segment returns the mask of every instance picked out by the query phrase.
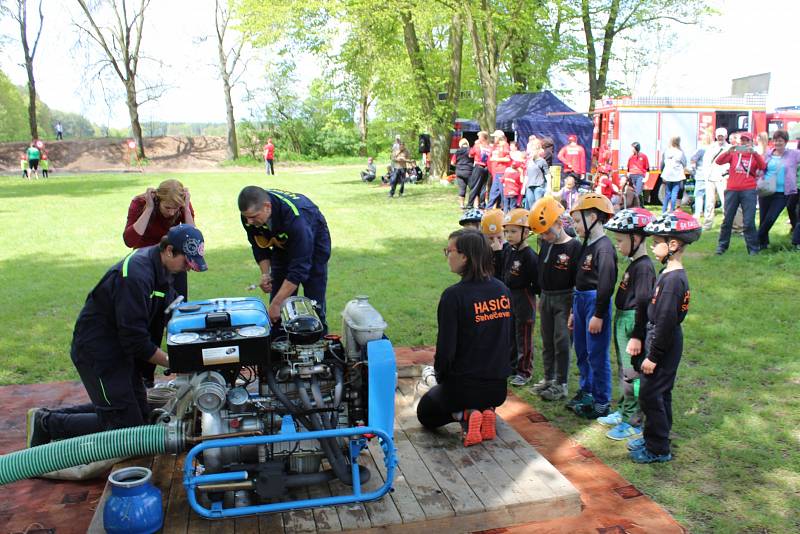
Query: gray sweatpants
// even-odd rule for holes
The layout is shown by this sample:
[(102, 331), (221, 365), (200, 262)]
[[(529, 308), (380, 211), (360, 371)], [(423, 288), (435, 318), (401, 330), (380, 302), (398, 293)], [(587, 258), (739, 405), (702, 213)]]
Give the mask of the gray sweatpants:
[(572, 306), (573, 289), (567, 289), (559, 291), (542, 291), (540, 301), (540, 326), (543, 346), (542, 355), (544, 370), (544, 379), (549, 380), (556, 380), (556, 384), (566, 384), (569, 370), (571, 342), (570, 333), (567, 327), (568, 319)]

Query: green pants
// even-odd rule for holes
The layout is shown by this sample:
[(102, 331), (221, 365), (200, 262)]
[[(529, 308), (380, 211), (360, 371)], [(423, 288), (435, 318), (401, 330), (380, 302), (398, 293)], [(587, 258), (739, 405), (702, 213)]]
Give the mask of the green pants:
[(635, 310), (621, 310), (617, 309), (615, 313), (613, 341), (617, 358), (617, 364), (620, 387), (622, 397), (619, 402), (618, 409), (622, 417), (622, 421), (635, 426), (640, 426), (642, 422), (642, 415), (638, 401), (639, 375), (632, 366), (629, 355), (626, 351), (627, 345), (631, 337), (635, 322)]

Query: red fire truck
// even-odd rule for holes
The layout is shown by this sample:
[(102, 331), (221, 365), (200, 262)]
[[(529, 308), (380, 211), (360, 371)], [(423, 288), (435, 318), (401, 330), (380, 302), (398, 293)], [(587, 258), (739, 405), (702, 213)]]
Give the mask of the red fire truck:
[(767, 131), (771, 137), (774, 132), (779, 129), (786, 130), (789, 134), (790, 141), (788, 147), (791, 148), (797, 148), (800, 137), (800, 106), (789, 106), (776, 108), (774, 112), (767, 114)]
[(641, 150), (649, 159), (651, 168), (644, 189), (652, 192), (650, 200), (655, 202), (660, 186), (659, 170), (661, 157), (673, 136), (681, 137), (681, 147), (688, 159), (697, 149), (701, 136), (705, 133), (713, 134), (716, 128), (725, 127), (729, 133), (748, 131), (755, 133), (767, 130), (766, 98), (763, 94), (753, 96), (708, 98), (698, 97), (641, 97), (597, 100), (594, 114), (593, 153), (603, 152), (609, 155), (610, 163), (616, 178), (627, 170), (627, 162), (632, 152), (631, 143), (640, 142)]

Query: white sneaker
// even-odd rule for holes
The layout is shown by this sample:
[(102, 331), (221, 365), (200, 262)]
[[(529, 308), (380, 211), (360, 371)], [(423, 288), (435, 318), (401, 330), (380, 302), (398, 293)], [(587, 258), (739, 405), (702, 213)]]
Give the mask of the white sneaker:
[(530, 379), (524, 377), (520, 375), (516, 375), (510, 380), (510, 384), (513, 386), (517, 386), (517, 387), (526, 385), (529, 381)]
[(531, 387), (532, 392), (539, 394), (545, 390), (549, 388), (552, 382), (545, 379), (544, 378)]

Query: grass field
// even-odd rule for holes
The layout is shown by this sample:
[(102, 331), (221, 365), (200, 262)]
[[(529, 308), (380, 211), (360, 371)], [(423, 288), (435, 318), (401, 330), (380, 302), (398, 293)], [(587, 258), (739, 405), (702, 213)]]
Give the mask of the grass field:
[[(667, 465), (635, 466), (627, 460), (623, 444), (609, 441), (600, 426), (570, 417), (560, 405), (547, 404), (521, 392), (540, 412), (665, 507), (692, 532), (799, 532), (800, 528), (800, 366), (796, 343), (800, 254), (788, 252), (788, 228), (784, 217), (775, 225), (772, 250), (752, 259), (745, 254), (742, 239), (735, 237), (730, 251), (723, 258), (712, 255), (718, 232), (712, 231), (689, 250), (685, 259), (692, 290), (691, 310), (684, 324), (685, 349), (674, 397), (675, 460)], [(243, 295), (258, 276), (237, 214), (235, 198), (242, 185), (260, 184), (308, 194), (323, 210), (331, 227), (334, 249), (330, 265), (328, 304), (331, 329), (338, 330), (338, 315), (347, 300), (365, 293), (389, 322), (388, 334), (396, 345), (429, 345), (435, 343), (435, 311), (440, 291), (455, 281), (441, 252), (449, 232), (459, 226), (454, 189), (437, 186), (408, 186), (404, 198), (388, 199), (384, 188), (361, 183), (355, 166), (291, 171), (269, 180), (260, 172), (190, 173), (179, 177), (191, 188), (199, 228), (205, 233), (209, 272), (189, 274), (191, 298)], [(73, 323), (86, 295), (107, 268), (127, 254), (121, 237), (130, 198), (163, 179), (162, 175), (119, 174), (60, 177), (36, 183), (0, 177), (0, 327), (0, 384), (43, 382), (77, 378), (67, 355)]]

